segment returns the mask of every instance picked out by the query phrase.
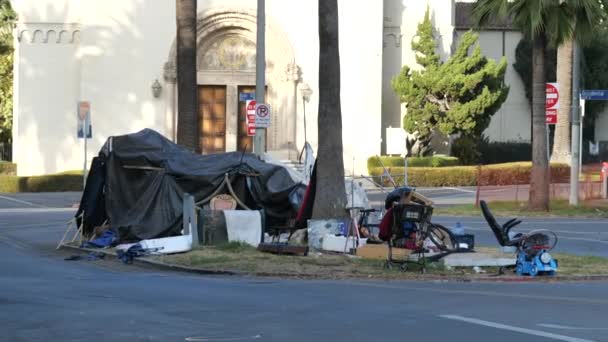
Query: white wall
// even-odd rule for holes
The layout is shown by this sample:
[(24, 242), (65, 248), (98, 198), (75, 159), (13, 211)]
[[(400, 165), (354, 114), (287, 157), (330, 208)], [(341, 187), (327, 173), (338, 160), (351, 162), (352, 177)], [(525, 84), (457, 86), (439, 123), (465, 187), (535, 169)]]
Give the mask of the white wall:
[[(494, 59), (498, 61), (503, 57), (503, 47), (508, 66), (505, 76), (505, 82), (510, 88), (508, 97), (499, 110), (493, 117), (491, 122), (484, 134), (494, 141), (530, 141), (531, 132), (530, 127), (530, 108), (529, 103), (525, 95), (525, 91), (523, 83), (519, 75), (512, 66), (516, 62), (515, 55), (515, 51), (518, 44), (522, 37), (521, 33), (514, 31), (505, 31), (503, 36), (503, 31), (480, 31), (478, 43), (479, 43), (483, 53), (486, 57)], [(464, 31), (458, 31), (458, 36), (461, 37)]]
[[(82, 168), (82, 144), (76, 138), (76, 101), (90, 100), (92, 108), (93, 138), (89, 144), (89, 156), (95, 155), (109, 136), (128, 133), (149, 127), (171, 136), (170, 128), (167, 123), (168, 85), (163, 82), (163, 65), (167, 61), (175, 32), (175, 1), (115, 0), (97, 1), (89, 0), (16, 0), (13, 4), (19, 16), (20, 25), (35, 27), (70, 24), (72, 29), (80, 31), (80, 40), (69, 46), (52, 46), (48, 44), (28, 45), (20, 42), (17, 47), (15, 121), (15, 157), (20, 175), (42, 174)], [(382, 60), (382, 2), (369, 0), (340, 0), (339, 5), (341, 38), (343, 139), (346, 165), (349, 169), (354, 155), (357, 159), (357, 172), (364, 172), (366, 157), (379, 152)], [(311, 102), (307, 104), (308, 138), (317, 147), (316, 120), (318, 104), (318, 31), (316, 1), (268, 0), (266, 4), (267, 24), (281, 27), (293, 46), (296, 62), (301, 68), (302, 78), (313, 90)], [(198, 12), (217, 7), (255, 10), (256, 0), (200, 0)], [(164, 85), (163, 96), (157, 99), (152, 96), (151, 86), (156, 78)], [(298, 101), (298, 147), (303, 146), (301, 101)]]

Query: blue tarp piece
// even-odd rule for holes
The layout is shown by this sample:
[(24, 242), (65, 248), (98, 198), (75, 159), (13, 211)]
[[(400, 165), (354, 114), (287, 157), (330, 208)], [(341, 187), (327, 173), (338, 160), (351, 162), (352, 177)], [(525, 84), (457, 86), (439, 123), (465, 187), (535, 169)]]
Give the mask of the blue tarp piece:
[(103, 248), (111, 246), (116, 240), (116, 236), (114, 232), (110, 230), (107, 230), (99, 237), (90, 241), (84, 243), (81, 247), (88, 248)]

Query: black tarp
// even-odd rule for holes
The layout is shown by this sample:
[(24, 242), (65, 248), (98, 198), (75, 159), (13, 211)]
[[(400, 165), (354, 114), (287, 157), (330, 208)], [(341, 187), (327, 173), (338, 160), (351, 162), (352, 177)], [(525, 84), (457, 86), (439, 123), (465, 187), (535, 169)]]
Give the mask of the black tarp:
[[(84, 198), (94, 198), (101, 190), (105, 196), (105, 212), (110, 225), (117, 232), (121, 241), (156, 238), (177, 235), (181, 229), (183, 193), (191, 193), (197, 201), (208, 198), (222, 183), (227, 173), (236, 195), (251, 209), (264, 209), (268, 223), (279, 223), (295, 216), (299, 205), (298, 200), (302, 198), (305, 186), (294, 181), (284, 167), (264, 162), (251, 153), (234, 152), (206, 155), (195, 154), (172, 142), (153, 130), (146, 129), (137, 133), (109, 138), (100, 152), (99, 158), (105, 161), (105, 175), (104, 190), (88, 185), (93, 179), (88, 180), (81, 207), (84, 207)], [(85, 233), (93, 227), (85, 226)]]

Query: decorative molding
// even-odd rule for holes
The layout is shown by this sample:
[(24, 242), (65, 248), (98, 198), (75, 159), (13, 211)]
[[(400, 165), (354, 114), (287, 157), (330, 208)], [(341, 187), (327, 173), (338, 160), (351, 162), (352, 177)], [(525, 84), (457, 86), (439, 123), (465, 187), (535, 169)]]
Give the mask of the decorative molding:
[(79, 24), (47, 23), (23, 23), (17, 25), (15, 29), (16, 38), (19, 43), (34, 44), (78, 44), (80, 41), (80, 35), (81, 33)]
[(391, 41), (391, 47), (393, 44), (395, 48), (401, 48), (403, 34), (389, 33), (385, 34), (385, 38), (383, 41), (383, 47), (388, 47), (386, 46), (390, 43), (387, 41)]

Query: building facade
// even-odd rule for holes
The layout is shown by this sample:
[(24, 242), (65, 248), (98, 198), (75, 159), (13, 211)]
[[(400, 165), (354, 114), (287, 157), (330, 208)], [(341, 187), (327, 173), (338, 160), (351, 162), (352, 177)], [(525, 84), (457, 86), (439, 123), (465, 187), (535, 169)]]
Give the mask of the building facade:
[[(45, 174), (83, 168), (83, 140), (77, 137), (77, 102), (89, 101), (91, 105), (92, 138), (88, 140), (87, 155), (94, 156), (108, 137), (152, 128), (175, 141), (177, 117), (175, 38), (175, 2), (171, 0), (78, 0), (15, 0), (11, 2), (18, 15), (18, 23), (14, 31), (15, 44), (13, 159), (17, 164), (19, 175)], [(365, 173), (366, 157), (384, 152), (387, 127), (399, 127), (405, 111), (390, 86), (390, 81), (404, 64), (415, 65), (410, 43), (428, 5), (438, 34), (440, 54), (447, 59), (459, 36), (467, 27), (458, 23), (460, 5), (452, 0), (339, 0), (341, 86), (344, 156), (347, 172)], [(245, 101), (253, 96), (255, 81), (256, 0), (200, 0), (198, 4), (197, 42), (197, 77), (199, 90), (200, 143), (204, 153), (252, 149), (251, 138), (246, 136)], [(318, 59), (319, 54), (317, 1), (266, 0), (266, 98), (272, 109), (272, 121), (267, 133), (267, 151), (279, 159), (296, 160), (306, 139), (317, 149)], [(507, 102), (493, 120), (488, 132), (494, 140), (529, 140), (529, 109), (520, 80), (510, 65), (507, 76), (511, 91)], [(519, 33), (507, 29), (482, 32), (480, 42), (485, 53), (492, 58), (507, 57), (511, 66), (514, 61), (514, 51), (520, 37)], [(302, 88), (313, 89), (309, 101), (303, 99)], [(155, 94), (151, 87), (160, 85), (160, 94)]]

